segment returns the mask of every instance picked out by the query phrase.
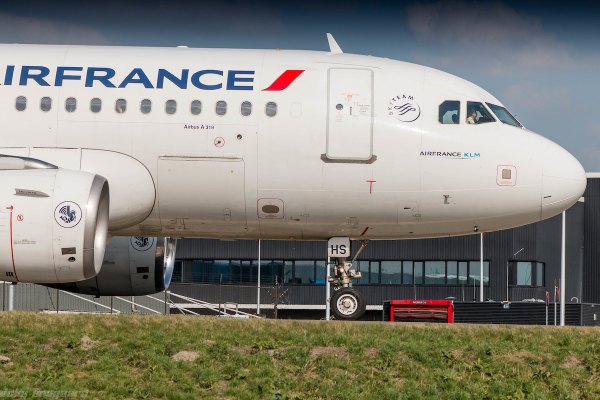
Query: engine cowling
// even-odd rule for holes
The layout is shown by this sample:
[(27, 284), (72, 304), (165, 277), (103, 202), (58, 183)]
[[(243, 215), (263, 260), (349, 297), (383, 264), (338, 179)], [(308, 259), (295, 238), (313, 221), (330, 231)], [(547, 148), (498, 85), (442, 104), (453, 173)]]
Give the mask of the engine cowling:
[(109, 209), (109, 188), (105, 178), (88, 172), (60, 169), (36, 160), (14, 157), (0, 157), (0, 279), (11, 282), (52, 283), (80, 281), (94, 277), (100, 270), (107, 240)]
[(138, 296), (158, 293), (169, 287), (174, 267), (176, 247), (176, 239), (168, 238), (144, 237), (113, 237), (107, 247), (104, 262), (99, 274), (95, 277), (84, 281), (54, 285), (50, 286), (75, 293), (102, 296)]

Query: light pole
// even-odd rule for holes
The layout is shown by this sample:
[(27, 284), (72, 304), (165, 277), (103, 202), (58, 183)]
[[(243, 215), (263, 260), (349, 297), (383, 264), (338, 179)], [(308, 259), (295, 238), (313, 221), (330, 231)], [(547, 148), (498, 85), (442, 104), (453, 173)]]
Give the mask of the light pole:
[(260, 311), (261, 311), (260, 307), (261, 285), (261, 241), (259, 238), (258, 243), (258, 258), (257, 279), (257, 315), (260, 315)]
[(560, 326), (565, 326), (565, 319), (566, 283), (565, 285), (566, 277), (566, 211), (562, 211), (562, 225), (561, 248), (561, 267), (560, 290)]

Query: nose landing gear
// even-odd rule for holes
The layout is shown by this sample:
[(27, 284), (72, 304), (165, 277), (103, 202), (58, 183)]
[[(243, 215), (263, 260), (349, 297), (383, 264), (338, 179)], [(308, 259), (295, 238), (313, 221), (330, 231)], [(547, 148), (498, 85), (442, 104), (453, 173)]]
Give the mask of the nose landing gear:
[[(327, 278), (333, 284), (334, 292), (330, 301), (331, 310), (335, 319), (346, 320), (357, 320), (366, 312), (366, 303), (361, 293), (352, 287), (352, 279), (357, 279), (361, 278), (361, 273), (356, 271), (352, 267), (352, 262), (347, 262), (346, 258), (334, 257), (335, 267), (334, 265), (335, 276)], [(352, 260), (353, 261), (357, 258), (365, 247), (367, 242), (363, 240), (361, 247)]]

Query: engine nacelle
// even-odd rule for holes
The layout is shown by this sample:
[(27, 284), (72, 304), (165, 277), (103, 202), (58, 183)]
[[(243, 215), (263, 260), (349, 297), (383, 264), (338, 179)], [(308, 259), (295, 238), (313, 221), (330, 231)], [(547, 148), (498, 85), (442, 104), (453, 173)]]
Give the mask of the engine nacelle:
[(0, 157), (0, 280), (13, 282), (54, 283), (80, 281), (94, 277), (100, 270), (106, 245), (109, 213), (109, 188), (105, 178), (88, 172), (60, 169), (36, 160), (14, 157)]
[(113, 237), (107, 247), (104, 261), (100, 273), (94, 278), (79, 282), (51, 285), (51, 287), (76, 293), (100, 296), (138, 296), (158, 293), (169, 287), (174, 267), (176, 247), (176, 239), (168, 238), (142, 237)]

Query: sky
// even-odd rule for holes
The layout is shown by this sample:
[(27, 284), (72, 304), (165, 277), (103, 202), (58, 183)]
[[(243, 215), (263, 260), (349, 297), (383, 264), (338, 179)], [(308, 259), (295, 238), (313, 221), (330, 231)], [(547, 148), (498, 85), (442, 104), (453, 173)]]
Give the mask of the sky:
[(151, 0), (140, 2), (105, 0), (100, 2), (23, 0), (0, 3), (0, 43), (38, 43), (104, 45), (216, 47), (239, 48), (328, 50), (325, 32), (331, 32), (345, 53), (365, 54), (417, 63), (440, 69), (471, 81), (487, 90), (505, 104), (526, 127), (555, 141), (576, 156), (588, 172), (600, 172), (600, 7), (583, 2), (519, 1), (385, 1), (373, 0), (321, 1), (307, 0), (298, 2), (221, 0), (203, 1)]

